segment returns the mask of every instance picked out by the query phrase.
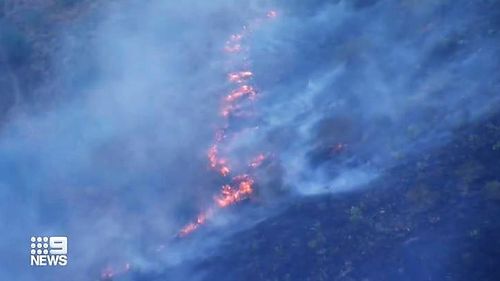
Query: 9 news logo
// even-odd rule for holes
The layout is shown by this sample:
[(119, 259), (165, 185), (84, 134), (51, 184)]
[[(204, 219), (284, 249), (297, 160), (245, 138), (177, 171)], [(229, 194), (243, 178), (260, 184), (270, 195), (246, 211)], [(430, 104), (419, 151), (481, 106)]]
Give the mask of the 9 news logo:
[(38, 237), (35, 236), (31, 237), (30, 264), (32, 266), (66, 266), (68, 261), (67, 254), (67, 237), (62, 236), (46, 237)]

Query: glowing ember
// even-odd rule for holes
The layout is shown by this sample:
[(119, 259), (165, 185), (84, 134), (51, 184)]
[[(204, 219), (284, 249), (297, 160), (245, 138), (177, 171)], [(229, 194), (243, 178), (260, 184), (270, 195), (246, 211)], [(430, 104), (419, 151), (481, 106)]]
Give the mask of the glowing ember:
[(229, 175), (230, 171), (229, 167), (225, 166), (224, 166), (220, 168), (220, 171), (221, 175), (225, 176)]
[(266, 158), (263, 154), (260, 154), (252, 160), (250, 164), (250, 167), (255, 168), (259, 167), (263, 163)]
[(112, 278), (114, 275), (114, 271), (113, 273), (112, 269), (104, 269), (101, 273), (101, 280), (108, 280)]
[(130, 271), (131, 267), (130, 263), (126, 263), (120, 268), (113, 268), (110, 266), (106, 267), (101, 273), (101, 280), (110, 280), (115, 277), (126, 273), (129, 271)]
[(212, 145), (209, 150), (207, 154), (207, 155), (209, 162), (210, 167), (215, 170), (218, 170), (221, 175), (226, 176), (230, 173), (230, 169), (227, 165), (227, 160), (223, 158), (219, 158), (218, 155), (218, 149), (217, 145)]
[(278, 14), (277, 13), (276, 11), (272, 10), (268, 12), (267, 15), (268, 18), (276, 18)]
[(338, 154), (346, 150), (347, 148), (347, 144), (342, 143), (338, 143), (333, 146), (332, 145), (331, 152), (333, 154)]
[(178, 235), (181, 237), (183, 237), (191, 233), (197, 229), (203, 224), (204, 224), (207, 219), (207, 216), (213, 212), (209, 211), (206, 213), (199, 214), (195, 222), (190, 223), (184, 227), (180, 230)]
[(234, 34), (230, 36), (230, 42), (237, 42), (241, 41), (241, 40), (243, 37), (243, 35), (241, 34)]
[(217, 130), (215, 134), (215, 142), (217, 142), (218, 143), (223, 141), (226, 136), (225, 137), (225, 133), (224, 130), (220, 129), (222, 130)]
[(235, 44), (233, 45), (229, 45), (225, 46), (224, 50), (229, 53), (235, 53), (240, 52), (242, 48), (240, 44)]
[(245, 96), (255, 96), (256, 94), (255, 90), (251, 86), (247, 85), (242, 85), (241, 87), (233, 91), (226, 97), (226, 101), (229, 102), (233, 102), (238, 99)]
[(217, 147), (218, 146), (214, 145), (209, 149), (208, 154), (208, 156), (210, 167), (215, 168), (217, 167), (218, 160), (217, 159)]
[(250, 71), (243, 71), (239, 72), (233, 72), (228, 74), (228, 79), (230, 82), (237, 83), (242, 83), (253, 76), (253, 73)]
[(222, 117), (227, 118), (232, 115), (236, 115), (236, 111), (237, 113), (241, 108), (241, 106), (232, 104), (224, 104), (221, 110), (221, 116), (224, 116)]
[(221, 110), (221, 114), (222, 116), (227, 118), (230, 114), (231, 113), (233, 108), (229, 106), (226, 107)]

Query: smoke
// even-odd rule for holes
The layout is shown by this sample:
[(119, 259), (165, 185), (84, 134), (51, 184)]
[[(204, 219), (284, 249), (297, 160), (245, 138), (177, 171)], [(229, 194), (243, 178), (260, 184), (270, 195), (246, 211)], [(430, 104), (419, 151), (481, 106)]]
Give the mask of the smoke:
[[(141, 258), (172, 238), (181, 226), (209, 201), (219, 186), (216, 178), (208, 172), (205, 155), (218, 119), (218, 102), (225, 89), (225, 73), (221, 51), (226, 37), (248, 16), (235, 13), (238, 9), (252, 10), (226, 1), (215, 3), (165, 3), (161, 1), (128, 1), (124, 3), (104, 4), (66, 30), (62, 30), (58, 39), (62, 47), (53, 54), (54, 75), (49, 88), (57, 88), (63, 95), (53, 97), (53, 102), (47, 101), (44, 110), (12, 112), (8, 123), (4, 124), (0, 139), (1, 205), (2, 243), (2, 278), (13, 280), (52, 280), (57, 279), (96, 280), (105, 264), (121, 266), (125, 263), (142, 264)], [(34, 235), (64, 235), (69, 237), (69, 264), (66, 268), (49, 270), (29, 266), (29, 238)]]
[(486, 5), (463, 2), (433, 1), (373, 1), (366, 5), (345, 1), (326, 3), (284, 7), (284, 15), (273, 29), (259, 34), (254, 47), (255, 73), (266, 73), (256, 77), (264, 89), (261, 102), (262, 116), (259, 134), (255, 135), (252, 143), (256, 142), (274, 152), (284, 171), (283, 179), (284, 185), (302, 194), (344, 191), (350, 187), (361, 186), (395, 164), (408, 161), (417, 153), (445, 144), (456, 129), (468, 123), (477, 121), (498, 108), (499, 77), (496, 70), (499, 62), (498, 49), (498, 37), (494, 33), (494, 14), (485, 15)]
[[(129, 262), (140, 267), (156, 268), (149, 258), (162, 242), (169, 241), (182, 225), (211, 203), (213, 195), (220, 187), (220, 178), (207, 170), (206, 152), (221, 119), (218, 115), (221, 98), (231, 90), (225, 79), (230, 66), (222, 53), (226, 38), (270, 7), (278, 9), (278, 20), (258, 29), (248, 42), (258, 96), (252, 118), (231, 120), (232, 128), (243, 128), (229, 141), (225, 152), (240, 163), (254, 153), (262, 152), (269, 156), (256, 178), (260, 195), (270, 201), (285, 193), (306, 194), (347, 191), (367, 184), (393, 165), (410, 159), (415, 153), (445, 144), (456, 128), (479, 119), (498, 107), (498, 38), (481, 15), (485, 7), (459, 1), (367, 1), (324, 1), (276, 3), (257, 1), (194, 1), (174, 2), (162, 1), (128, 1), (103, 5), (66, 30), (61, 30), (58, 40), (62, 47), (52, 57), (55, 72), (50, 86), (65, 94), (57, 97), (42, 110), (15, 112), (3, 126), (0, 137), (0, 225), (3, 237), (0, 276), (7, 280), (96, 280), (104, 264), (120, 266)], [(33, 235), (68, 235), (70, 258), (67, 269), (28, 268), (28, 239)], [(207, 252), (222, 239), (205, 232), (208, 238), (190, 245), (173, 246), (158, 254), (164, 263), (176, 265)], [(223, 226), (235, 221), (234, 215), (226, 214), (213, 223)]]

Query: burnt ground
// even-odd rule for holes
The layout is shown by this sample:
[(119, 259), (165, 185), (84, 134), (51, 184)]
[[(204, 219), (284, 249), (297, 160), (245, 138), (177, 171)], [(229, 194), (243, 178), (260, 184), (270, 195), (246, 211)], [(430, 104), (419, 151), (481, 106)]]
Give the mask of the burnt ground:
[[(454, 140), (447, 145), (418, 157), (389, 171), (386, 176), (357, 192), (297, 199), (284, 212), (261, 223), (249, 230), (238, 233), (222, 244), (211, 258), (197, 262), (196, 272), (202, 273), (202, 280), (314, 280), (497, 280), (500, 275), (500, 222), (497, 217), (500, 213), (500, 114), (456, 131)], [(136, 280), (177, 280), (176, 269), (169, 269), (162, 273), (156, 274), (135, 272), (124, 278)]]

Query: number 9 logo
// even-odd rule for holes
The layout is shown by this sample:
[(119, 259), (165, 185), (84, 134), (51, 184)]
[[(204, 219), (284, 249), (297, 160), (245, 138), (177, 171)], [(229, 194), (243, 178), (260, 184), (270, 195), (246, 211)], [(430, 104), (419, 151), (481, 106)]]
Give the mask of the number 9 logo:
[(50, 237), (49, 240), (50, 250), (50, 254), (55, 255), (66, 255), (67, 253), (67, 237)]

